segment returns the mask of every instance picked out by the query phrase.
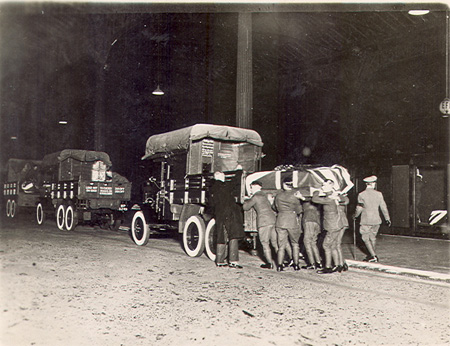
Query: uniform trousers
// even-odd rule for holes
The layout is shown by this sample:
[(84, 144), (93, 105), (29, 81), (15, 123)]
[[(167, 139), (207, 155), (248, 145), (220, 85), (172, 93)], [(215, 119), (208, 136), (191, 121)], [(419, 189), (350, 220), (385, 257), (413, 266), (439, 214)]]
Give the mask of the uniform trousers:
[(276, 250), (278, 248), (277, 239), (277, 234), (275, 230), (275, 226), (273, 223), (272, 225), (268, 225), (264, 226), (258, 228), (258, 233), (260, 241), (263, 246), (264, 247), (266, 243), (268, 247), (270, 243)]
[(264, 226), (258, 228), (258, 233), (259, 237), (262, 247), (264, 256), (267, 263), (271, 263), (272, 261), (272, 252), (270, 247), (270, 243), (276, 252), (278, 251), (277, 236), (277, 234), (275, 230), (275, 226), (273, 223), (272, 225), (268, 225)]
[(228, 262), (230, 263), (239, 261), (239, 239), (229, 239), (227, 230), (225, 226), (223, 226), (223, 230), (225, 238), (225, 244), (218, 243), (216, 247), (216, 263), (221, 264), (225, 263), (225, 260), (228, 256)]
[(342, 245), (342, 241), (345, 231), (349, 228), (346, 226), (344, 227), (342, 227), (339, 231), (338, 239), (337, 240), (337, 245), (339, 249)]
[(301, 234), (301, 229), (300, 227), (292, 228), (282, 228), (276, 227), (276, 231), (278, 238), (278, 247), (281, 248), (286, 248), (288, 245), (288, 240), (293, 245), (297, 244), (298, 245)]
[(338, 243), (338, 239), (340, 234), (340, 230), (338, 229), (334, 230), (327, 230), (327, 232), (323, 242), (323, 247), (325, 251), (330, 250), (337, 249)]
[(320, 233), (320, 225), (316, 222), (305, 222), (304, 225), (304, 236), (303, 241), (305, 246), (310, 245), (317, 244), (318, 236)]
[(379, 230), (380, 226), (380, 224), (375, 224), (377, 225), (361, 225), (360, 228), (360, 233), (363, 241), (365, 242), (369, 241), (373, 241), (375, 240)]

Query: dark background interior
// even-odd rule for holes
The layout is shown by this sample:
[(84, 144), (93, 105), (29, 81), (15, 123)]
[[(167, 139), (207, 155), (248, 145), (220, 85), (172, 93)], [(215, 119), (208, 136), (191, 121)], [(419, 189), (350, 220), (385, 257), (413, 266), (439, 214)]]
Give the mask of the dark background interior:
[[(1, 166), (9, 157), (40, 159), (46, 154), (66, 148), (94, 149), (95, 112), (102, 109), (105, 149), (111, 156), (114, 169), (133, 180), (143, 155), (147, 138), (151, 135), (198, 123), (236, 125), (237, 20), (239, 11), (252, 11), (253, 79), (253, 128), (260, 133), (264, 144), (263, 170), (280, 164), (310, 163), (327, 165), (339, 163), (362, 175), (384, 172), (394, 164), (408, 164), (413, 159), (419, 162), (446, 163), (448, 120), (441, 117), (439, 105), (446, 95), (446, 12), (443, 4), (425, 4), (432, 11), (424, 16), (410, 16), (407, 11), (412, 5), (272, 5), (189, 5), (101, 4), (1, 3), (0, 8), (0, 116)], [(150, 94), (159, 84), (166, 94), (160, 97)], [(67, 125), (59, 125), (58, 120), (67, 120)]]

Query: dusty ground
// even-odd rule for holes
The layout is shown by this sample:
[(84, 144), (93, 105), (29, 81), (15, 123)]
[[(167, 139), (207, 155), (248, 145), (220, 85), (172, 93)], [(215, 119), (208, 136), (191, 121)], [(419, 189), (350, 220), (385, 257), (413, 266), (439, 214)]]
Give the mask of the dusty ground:
[(321, 275), (305, 270), (298, 272), (290, 271), (279, 273), (259, 268), (260, 260), (241, 251), (241, 258), (245, 269), (218, 268), (205, 256), (194, 258), (187, 257), (174, 237), (160, 237), (152, 239), (146, 247), (137, 247), (125, 231), (114, 232), (80, 226), (70, 233), (59, 231), (49, 219), (41, 229), (26, 220), (5, 223), (0, 227), (1, 293), (1, 306), (0, 345), (9, 345), (262, 345), (442, 345), (450, 343), (449, 312), (450, 285), (354, 269), (342, 274)]

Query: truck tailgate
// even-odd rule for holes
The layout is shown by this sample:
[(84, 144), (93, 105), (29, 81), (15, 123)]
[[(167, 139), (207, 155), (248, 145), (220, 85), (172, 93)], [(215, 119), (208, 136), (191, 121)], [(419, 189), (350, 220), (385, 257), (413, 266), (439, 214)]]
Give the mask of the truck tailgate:
[(79, 192), (78, 199), (115, 199), (123, 201), (127, 201), (130, 200), (131, 194), (131, 183), (103, 182), (99, 182), (79, 181)]

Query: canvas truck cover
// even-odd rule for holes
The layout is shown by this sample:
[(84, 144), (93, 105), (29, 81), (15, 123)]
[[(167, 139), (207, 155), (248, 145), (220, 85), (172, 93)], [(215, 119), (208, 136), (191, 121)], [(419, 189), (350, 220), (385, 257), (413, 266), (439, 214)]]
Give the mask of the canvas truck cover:
[(21, 181), (27, 178), (32, 172), (34, 167), (41, 165), (41, 161), (35, 160), (31, 160), (11, 158), (7, 161), (6, 168), (6, 179), (8, 182)]
[(44, 156), (42, 163), (43, 167), (49, 166), (56, 165), (68, 158), (72, 158), (81, 162), (90, 162), (101, 161), (105, 163), (109, 169), (112, 165), (109, 155), (105, 152), (93, 151), (74, 149), (66, 149)]
[(192, 142), (207, 138), (224, 141), (237, 142), (246, 142), (257, 146), (262, 147), (263, 143), (259, 134), (253, 130), (221, 125), (203, 124), (197, 124), (192, 126), (152, 136), (147, 140), (145, 154), (142, 158), (144, 160), (160, 154), (169, 154), (180, 151), (187, 150)]
[(346, 168), (339, 165), (334, 165), (330, 167), (320, 167), (301, 169), (285, 170), (287, 171), (280, 170), (256, 172), (247, 176), (246, 181), (246, 188), (248, 192), (252, 181), (258, 181), (262, 183), (263, 190), (278, 190), (282, 188), (282, 182), (284, 178), (288, 176), (292, 177), (294, 189), (299, 189), (302, 194), (306, 197), (311, 197), (313, 193), (321, 188), (323, 182), (328, 179), (334, 180), (334, 189), (342, 193), (347, 193), (354, 185)]

